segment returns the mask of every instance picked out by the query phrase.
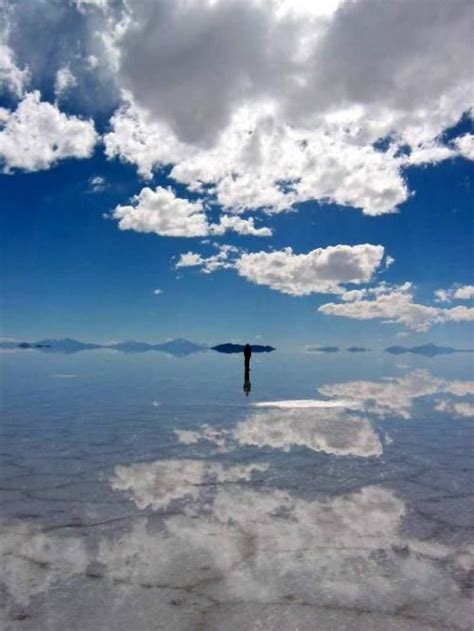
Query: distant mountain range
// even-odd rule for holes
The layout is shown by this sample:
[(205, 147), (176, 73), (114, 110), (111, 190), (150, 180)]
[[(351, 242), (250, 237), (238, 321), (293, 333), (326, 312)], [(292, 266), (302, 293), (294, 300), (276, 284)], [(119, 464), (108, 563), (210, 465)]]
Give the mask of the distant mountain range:
[(46, 339), (35, 342), (0, 342), (0, 348), (13, 349), (13, 348), (28, 349), (36, 349), (46, 352), (71, 354), (87, 350), (102, 349), (107, 349), (119, 351), (127, 353), (141, 353), (151, 351), (159, 351), (176, 356), (184, 356), (201, 351), (208, 350), (207, 346), (194, 343), (184, 339), (177, 339), (159, 344), (153, 344), (131, 340), (127, 341), (110, 344), (103, 344), (87, 343), (69, 338), (62, 339)]
[[(158, 351), (178, 357), (182, 357), (203, 351), (214, 350), (224, 353), (242, 353), (244, 346), (228, 343), (215, 346), (211, 349), (207, 346), (179, 338), (162, 343), (154, 344), (131, 340), (109, 344), (102, 344), (88, 343), (69, 338), (62, 339), (45, 339), (35, 342), (24, 342), (0, 341), (0, 348), (9, 349), (35, 349), (43, 352), (71, 354), (87, 350), (104, 349), (114, 350), (126, 353), (142, 353), (152, 351)], [(276, 349), (270, 346), (252, 345), (252, 352), (270, 352)]]
[[(321, 347), (313, 346), (309, 346), (305, 348), (307, 352), (313, 352), (334, 353), (339, 352), (340, 350), (344, 350), (336, 346), (325, 346)], [(348, 352), (355, 353), (366, 352), (370, 350), (364, 347), (353, 346), (346, 349)]]
[(363, 347), (352, 346), (352, 347), (347, 348), (347, 351), (353, 353), (360, 353), (369, 351), (370, 349)]
[(126, 341), (113, 344), (106, 347), (109, 348), (127, 353), (139, 353), (151, 351), (160, 351), (175, 356), (184, 356), (208, 350), (207, 346), (194, 343), (185, 339), (180, 338), (159, 344), (152, 344), (134, 341)]
[(427, 344), (413, 347), (396, 346), (392, 346), (385, 349), (386, 352), (396, 355), (411, 353), (428, 357), (433, 357), (439, 355), (443, 355), (457, 353), (465, 353), (474, 352), (473, 350), (467, 349), (458, 349), (450, 347), (443, 347), (430, 343)]
[(318, 352), (331, 353), (335, 353), (340, 351), (340, 348), (335, 346), (325, 346), (321, 347), (315, 346), (307, 346), (306, 349), (307, 352)]
[[(142, 353), (152, 351), (159, 351), (177, 357), (182, 357), (196, 353), (212, 350), (225, 354), (242, 353), (244, 348), (243, 344), (227, 343), (221, 344), (211, 347), (180, 338), (161, 343), (155, 344), (131, 340), (109, 344), (99, 344), (83, 342), (71, 338), (57, 339), (52, 338), (32, 342), (0, 341), (0, 349), (35, 349), (43, 352), (71, 354), (87, 350), (102, 349), (114, 350), (126, 353)], [(429, 343), (427, 344), (413, 347), (393, 346), (385, 348), (386, 352), (395, 355), (410, 353), (428, 357), (458, 353), (465, 353), (474, 352), (470, 349), (458, 349), (448, 346), (444, 347)], [(306, 352), (336, 353), (343, 349), (336, 346), (306, 346)], [(276, 350), (273, 346), (252, 345), (252, 353), (268, 353)], [(369, 348), (353, 346), (346, 348), (347, 352), (356, 353), (368, 352)]]
[[(466, 349), (458, 349), (451, 347), (438, 346), (432, 343), (413, 347), (393, 346), (385, 348), (385, 351), (391, 354), (396, 355), (411, 353), (427, 357), (434, 357), (438, 355), (444, 355), (456, 353), (465, 353), (474, 352), (474, 350)], [(334, 353), (344, 350), (336, 346), (307, 346), (305, 350), (309, 352)], [(370, 349), (363, 347), (351, 346), (346, 349), (347, 352), (356, 353), (368, 352)]]

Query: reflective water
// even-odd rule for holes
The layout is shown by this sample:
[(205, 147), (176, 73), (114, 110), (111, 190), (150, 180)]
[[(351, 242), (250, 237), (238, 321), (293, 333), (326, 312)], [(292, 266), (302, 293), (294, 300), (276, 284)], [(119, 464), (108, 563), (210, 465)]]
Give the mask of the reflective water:
[(469, 356), (396, 358), (385, 354), (327, 356), (281, 352), (252, 357), (249, 397), (245, 394), (243, 358), (209, 352), (178, 359), (158, 353), (132, 356), (98, 350), (66, 356), (25, 351), (2, 354), (2, 391), (0, 515), (2, 526), (0, 572), (0, 626), (8, 631), (195, 630), (396, 629), (471, 628), (473, 619), (474, 547), (473, 369)]

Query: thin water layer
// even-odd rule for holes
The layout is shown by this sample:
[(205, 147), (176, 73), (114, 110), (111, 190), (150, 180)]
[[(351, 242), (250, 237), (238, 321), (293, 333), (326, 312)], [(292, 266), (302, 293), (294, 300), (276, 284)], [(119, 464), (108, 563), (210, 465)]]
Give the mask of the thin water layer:
[(393, 629), (471, 629), (473, 616), (474, 544), (473, 371), (468, 357), (397, 359), (375, 354), (368, 360), (277, 353), (253, 359), (247, 388), (242, 357), (204, 353), (183, 358), (160, 356), (123, 356), (104, 350), (75, 357), (12, 353), (3, 355), (0, 492), (1, 542), (0, 582), (1, 624), (8, 631), (170, 630)]

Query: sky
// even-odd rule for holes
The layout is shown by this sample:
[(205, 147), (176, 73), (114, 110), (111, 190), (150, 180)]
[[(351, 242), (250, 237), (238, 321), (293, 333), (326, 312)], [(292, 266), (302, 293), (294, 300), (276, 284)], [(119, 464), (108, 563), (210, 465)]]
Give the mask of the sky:
[(2, 337), (25, 340), (67, 336), (89, 341), (136, 339), (150, 342), (182, 337), (201, 342), (248, 341), (284, 346), (314, 344), (383, 346), (432, 342), (473, 348), (474, 297), (472, 195), (474, 149), (473, 6), (471, 0), (312, 0), (55, 0), (6, 1), (0, 4), (0, 182)]

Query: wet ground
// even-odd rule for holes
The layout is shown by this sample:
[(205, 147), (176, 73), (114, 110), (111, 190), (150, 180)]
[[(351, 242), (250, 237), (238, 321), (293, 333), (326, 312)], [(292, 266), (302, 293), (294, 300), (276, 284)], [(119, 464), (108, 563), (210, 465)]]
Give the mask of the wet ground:
[(188, 630), (471, 629), (473, 620), (474, 554), (474, 383), (470, 357), (399, 358), (373, 352), (358, 356), (278, 352), (252, 357), (249, 397), (244, 392), (243, 358), (208, 352), (178, 359), (154, 352), (136, 356), (96, 350), (67, 356), (23, 351), (2, 354), (2, 420), (0, 426), (0, 558), (0, 623), (6, 631)]

